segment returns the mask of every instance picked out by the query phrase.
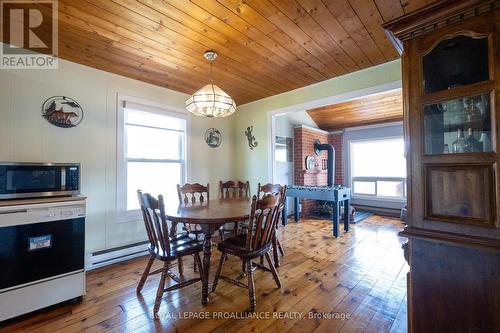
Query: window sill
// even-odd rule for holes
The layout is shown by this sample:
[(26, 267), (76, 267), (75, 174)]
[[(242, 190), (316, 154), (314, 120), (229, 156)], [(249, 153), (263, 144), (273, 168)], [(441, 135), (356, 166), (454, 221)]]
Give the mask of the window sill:
[(351, 197), (355, 200), (355, 199), (364, 200), (371, 200), (387, 202), (399, 202), (403, 203), (407, 201), (407, 198), (401, 198), (381, 197), (377, 196), (361, 195), (354, 195), (354, 193)]

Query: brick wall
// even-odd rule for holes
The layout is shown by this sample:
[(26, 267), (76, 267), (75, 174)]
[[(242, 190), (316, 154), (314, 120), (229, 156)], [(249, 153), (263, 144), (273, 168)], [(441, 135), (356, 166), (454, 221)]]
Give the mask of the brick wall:
[[(344, 167), (342, 141), (343, 137), (343, 133), (324, 133), (300, 127), (294, 129), (294, 177), (295, 185), (304, 185), (327, 186), (327, 170), (322, 170), (322, 159), (327, 160), (327, 152), (323, 151), (319, 156), (315, 155), (314, 150), (314, 140), (319, 139), (321, 143), (329, 143), (334, 146), (336, 155), (334, 184), (343, 184), (343, 165)], [(302, 209), (302, 216), (311, 216), (316, 208), (316, 200), (301, 199)], [(317, 160), (317, 167), (313, 170), (306, 170), (306, 166), (305, 161), (307, 156), (314, 156)]]

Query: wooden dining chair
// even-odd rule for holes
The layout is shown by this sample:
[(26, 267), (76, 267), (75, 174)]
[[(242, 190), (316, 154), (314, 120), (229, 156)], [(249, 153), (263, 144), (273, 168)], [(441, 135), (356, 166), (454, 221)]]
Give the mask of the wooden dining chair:
[[(273, 184), (269, 183), (262, 185), (258, 183), (257, 195), (259, 198), (266, 194), (278, 193), (282, 190), (283, 186), (279, 184)], [(273, 241), (273, 256), (275, 263), (276, 267), (279, 267), (279, 255), (280, 253), (282, 257), (285, 255), (284, 250), (276, 235)], [(284, 200), (281, 208), (279, 213), (283, 214), (287, 213), (283, 211), (284, 207)], [(279, 226), (279, 223), (276, 224), (276, 230)]]
[(266, 194), (274, 194), (278, 193), (282, 190), (283, 186), (279, 184), (273, 184), (269, 183), (262, 185), (260, 184), (262, 183), (258, 183), (257, 196), (259, 198), (260, 198)]
[[(221, 199), (250, 198), (250, 186), (248, 181), (219, 181), (219, 195)], [(237, 235), (239, 226), (238, 221), (233, 223), (227, 223), (222, 226), (219, 230), (219, 236), (222, 241), (226, 236)]]
[(220, 197), (224, 199), (237, 198), (248, 198), (250, 195), (250, 186), (248, 181), (225, 181), (227, 182), (220, 181), (219, 183)]
[[(156, 295), (153, 313), (157, 314), (159, 310), (163, 293), (178, 289), (192, 284), (202, 280), (202, 267), (199, 252), (203, 251), (203, 240), (199, 240), (187, 234), (174, 238), (171, 234), (171, 230), (165, 217), (165, 207), (162, 194), (157, 199), (146, 193), (144, 195), (139, 189), (137, 193), (149, 242), (149, 248), (150, 257), (148, 262), (137, 287), (137, 292), (140, 293), (149, 275), (161, 273), (161, 276)], [(178, 260), (185, 256), (191, 256), (192, 254), (200, 272), (199, 278), (184, 280), (180, 271), (180, 277), (169, 271), (173, 261)], [(155, 259), (163, 262), (163, 266), (155, 271), (150, 272), (153, 263)], [(165, 288), (165, 281), (167, 276), (174, 280), (176, 284)]]
[[(249, 224), (246, 234), (226, 239), (218, 244), (218, 248), (222, 253), (216, 273), (213, 285), (213, 291), (216, 290), (219, 278), (234, 285), (248, 289), (250, 305), (250, 311), (255, 311), (256, 305), (256, 299), (253, 269), (255, 267), (272, 273), (273, 278), (279, 288), (281, 288), (281, 282), (277, 271), (270, 257), (269, 253), (272, 249), (272, 240), (274, 236), (276, 224), (278, 221), (280, 204), (283, 199), (286, 188), (278, 193), (265, 195), (261, 200), (254, 195), (252, 201)], [(246, 273), (248, 278), (248, 284), (246, 285), (236, 279), (221, 275), (221, 270), (227, 254), (231, 254), (240, 258), (244, 264)], [(253, 259), (262, 257), (263, 255), (266, 259), (269, 267), (252, 262)]]
[[(191, 184), (187, 183), (181, 186), (177, 183), (177, 191), (178, 195), (179, 203), (188, 204), (192, 204), (208, 202), (210, 199), (210, 188), (209, 183), (205, 186), (198, 183)], [(201, 227), (198, 225), (193, 225), (185, 223), (184, 228), (186, 232), (194, 234), (198, 238), (202, 233)]]
[(177, 185), (178, 198), (180, 203), (184, 203), (186, 204), (190, 203), (194, 204), (198, 202), (202, 203), (210, 200), (210, 187), (208, 182), (206, 186), (196, 183), (191, 184), (187, 183), (182, 186), (178, 184)]

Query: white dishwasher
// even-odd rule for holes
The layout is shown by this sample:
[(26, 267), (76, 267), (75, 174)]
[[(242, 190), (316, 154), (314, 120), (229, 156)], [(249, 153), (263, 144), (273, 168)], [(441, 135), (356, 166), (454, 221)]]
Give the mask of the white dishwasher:
[(85, 199), (62, 198), (49, 202), (41, 199), (39, 204), (34, 200), (29, 200), (27, 204), (4, 205), (0, 206), (0, 321), (2, 321), (55, 304), (78, 298), (85, 294), (85, 272), (84, 268), (85, 240)]

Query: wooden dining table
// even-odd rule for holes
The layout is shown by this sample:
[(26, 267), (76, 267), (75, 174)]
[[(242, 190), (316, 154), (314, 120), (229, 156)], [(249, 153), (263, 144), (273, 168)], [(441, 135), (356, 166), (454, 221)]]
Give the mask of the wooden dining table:
[(211, 237), (220, 227), (226, 223), (233, 222), (241, 222), (249, 219), (251, 202), (251, 198), (235, 198), (231, 199), (215, 199), (210, 201), (172, 205), (165, 206), (165, 213), (166, 219), (176, 223), (199, 224), (204, 235), (202, 278), (202, 304), (206, 305), (209, 301), (208, 295), (209, 293), (209, 279), (210, 263), (212, 251), (212, 244)]

